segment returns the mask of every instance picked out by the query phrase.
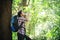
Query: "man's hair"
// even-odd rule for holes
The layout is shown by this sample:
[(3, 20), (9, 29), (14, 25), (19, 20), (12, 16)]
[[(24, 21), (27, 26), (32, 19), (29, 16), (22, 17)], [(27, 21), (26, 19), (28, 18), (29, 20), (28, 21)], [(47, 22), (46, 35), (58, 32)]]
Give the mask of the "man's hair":
[(18, 17), (21, 17), (20, 13), (21, 14), (22, 14), (22, 10), (21, 9), (18, 13)]

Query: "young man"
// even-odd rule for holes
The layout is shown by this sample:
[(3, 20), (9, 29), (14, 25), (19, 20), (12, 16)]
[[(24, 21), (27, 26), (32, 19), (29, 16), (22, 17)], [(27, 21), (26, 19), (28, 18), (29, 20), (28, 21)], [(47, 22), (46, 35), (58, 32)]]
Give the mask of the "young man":
[(18, 26), (22, 27), (18, 29), (18, 40), (24, 40), (25, 37), (26, 39), (27, 40), (31, 40), (27, 35), (26, 37), (26, 32), (25, 23), (27, 20), (26, 16), (22, 11), (22, 10), (18, 12), (18, 19), (17, 17), (18, 21)]
[(26, 19), (24, 17), (24, 13), (22, 11), (22, 10), (18, 12), (18, 19), (17, 17), (18, 21), (18, 26), (22, 27), (20, 28), (19, 28), (17, 32), (18, 32), (18, 40), (24, 40), (25, 32), (26, 32), (25, 27), (25, 21)]
[[(18, 18), (14, 20), (18, 20), (16, 21), (18, 22), (13, 24), (16, 26), (17, 30), (18, 28), (17, 32), (18, 34), (17, 33), (18, 39), (19, 40), (24, 40), (24, 38), (27, 40), (31, 40), (27, 35), (26, 37), (26, 32), (25, 23), (27, 20), (26, 15), (21, 11), (23, 10), (20, 10), (17, 15), (16, 17)], [(14, 24), (19, 24), (17, 25)]]

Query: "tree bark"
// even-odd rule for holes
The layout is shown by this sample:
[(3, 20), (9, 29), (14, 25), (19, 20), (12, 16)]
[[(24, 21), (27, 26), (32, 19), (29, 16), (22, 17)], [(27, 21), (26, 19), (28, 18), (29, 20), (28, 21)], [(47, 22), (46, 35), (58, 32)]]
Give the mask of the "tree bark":
[(0, 17), (1, 21), (0, 19), (0, 28), (1, 26), (0, 31), (1, 29), (0, 33), (1, 31), (0, 35), (1, 39), (0, 40), (12, 40), (12, 38), (10, 37), (12, 37), (10, 28), (10, 24), (11, 14), (12, 13), (11, 10), (12, 6), (11, 8), (12, 4), (12, 1), (10, 0), (0, 0), (0, 6), (1, 10), (0, 15), (1, 13)]

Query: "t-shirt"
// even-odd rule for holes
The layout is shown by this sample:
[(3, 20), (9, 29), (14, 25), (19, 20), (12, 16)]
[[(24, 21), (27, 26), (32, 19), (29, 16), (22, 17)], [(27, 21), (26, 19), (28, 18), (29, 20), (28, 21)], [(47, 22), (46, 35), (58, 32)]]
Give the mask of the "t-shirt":
[[(23, 35), (25, 34), (26, 30), (25, 31), (25, 26), (26, 18), (22, 17), (18, 17), (17, 20), (18, 18), (18, 26), (20, 26), (21, 25), (23, 27), (19, 29), (18, 28), (18, 33), (19, 33)], [(21, 24), (22, 23), (22, 25)]]

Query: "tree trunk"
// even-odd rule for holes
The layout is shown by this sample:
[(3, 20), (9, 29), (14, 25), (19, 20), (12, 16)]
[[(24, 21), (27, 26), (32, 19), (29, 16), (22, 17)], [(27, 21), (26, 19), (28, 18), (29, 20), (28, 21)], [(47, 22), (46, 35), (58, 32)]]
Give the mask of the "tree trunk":
[[(26, 0), (22, 0), (22, 6), (28, 6), (29, 4), (29, 2), (30, 0)], [(27, 2), (27, 1), (28, 1), (28, 5)]]
[(12, 13), (11, 10), (12, 6), (11, 8), (12, 4), (12, 1), (10, 0), (0, 0), (0, 7), (1, 5), (0, 9), (1, 7), (0, 11), (1, 9), (0, 15), (1, 13), (0, 18), (1, 18), (0, 22), (1, 26), (0, 25), (1, 29), (0, 27), (1, 32), (0, 30), (1, 34), (0, 32), (0, 37), (1, 39), (0, 40), (12, 40), (11, 37), (12, 37), (11, 34), (10, 25), (11, 13)]

